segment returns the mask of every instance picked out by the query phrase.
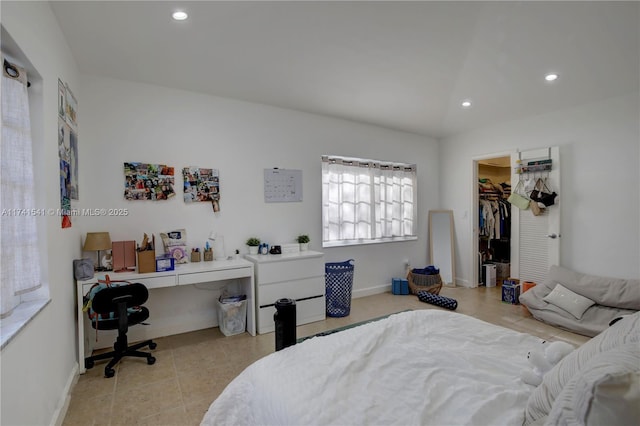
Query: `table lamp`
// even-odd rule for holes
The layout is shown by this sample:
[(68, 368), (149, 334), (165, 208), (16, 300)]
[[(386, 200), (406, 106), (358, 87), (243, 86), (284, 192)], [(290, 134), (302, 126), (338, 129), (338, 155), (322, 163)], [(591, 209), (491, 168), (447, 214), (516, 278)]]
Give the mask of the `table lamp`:
[(86, 236), (85, 242), (83, 247), (83, 251), (97, 251), (98, 260), (97, 261), (97, 265), (95, 268), (96, 271), (103, 271), (107, 270), (106, 268), (101, 266), (101, 256), (100, 251), (107, 250), (112, 248), (112, 244), (110, 238), (109, 232), (89, 232)]

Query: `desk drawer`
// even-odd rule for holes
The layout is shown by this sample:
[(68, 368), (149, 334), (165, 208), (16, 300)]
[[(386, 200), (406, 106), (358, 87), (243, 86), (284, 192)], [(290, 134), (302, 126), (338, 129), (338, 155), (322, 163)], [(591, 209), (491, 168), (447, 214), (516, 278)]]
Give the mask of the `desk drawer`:
[(133, 278), (127, 280), (133, 283), (140, 283), (144, 285), (149, 289), (176, 286), (176, 278), (173, 274), (171, 275), (163, 276), (159, 277), (139, 278)]
[(247, 277), (251, 277), (251, 268), (247, 267), (241, 267), (243, 268), (230, 269), (215, 271), (211, 271), (188, 273), (178, 273), (178, 285), (185, 285), (218, 281)]
[(287, 261), (264, 263), (259, 264), (257, 268), (257, 279), (260, 286), (270, 283), (289, 281), (312, 277), (324, 277), (324, 264), (323, 257), (302, 259), (298, 258), (293, 260)]

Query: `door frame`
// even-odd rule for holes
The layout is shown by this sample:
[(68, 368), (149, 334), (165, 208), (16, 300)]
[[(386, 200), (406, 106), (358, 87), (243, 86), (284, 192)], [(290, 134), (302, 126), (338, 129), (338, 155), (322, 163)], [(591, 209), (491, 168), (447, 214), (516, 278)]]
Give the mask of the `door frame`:
[(479, 203), (478, 182), (478, 177), (479, 161), (500, 157), (510, 157), (513, 168), (513, 163), (514, 153), (517, 154), (517, 151), (509, 150), (511, 151), (504, 151), (472, 157), (471, 170), (471, 174), (472, 178), (471, 183), (471, 202), (469, 212), (469, 221), (470, 233), (472, 242), (471, 247), (472, 270), (470, 287), (474, 288), (478, 287), (479, 279), (478, 273), (479, 269), (478, 259), (479, 241), (478, 207)]

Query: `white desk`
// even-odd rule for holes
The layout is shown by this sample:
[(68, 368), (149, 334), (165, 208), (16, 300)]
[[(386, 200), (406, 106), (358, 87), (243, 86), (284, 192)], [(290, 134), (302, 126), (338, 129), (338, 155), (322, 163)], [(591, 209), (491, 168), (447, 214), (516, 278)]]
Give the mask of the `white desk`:
[[(192, 263), (177, 265), (174, 271), (160, 272), (139, 274), (135, 272), (118, 273), (111, 271), (96, 273), (93, 279), (85, 281), (77, 281), (78, 356), (79, 370), (81, 374), (85, 372), (84, 359), (93, 352), (94, 340), (92, 330), (86, 313), (82, 311), (83, 305), (83, 297), (98, 280), (103, 280), (107, 274), (112, 281), (121, 280), (142, 283), (150, 290), (161, 288), (177, 287), (199, 284), (214, 283), (227, 280), (241, 280), (243, 291), (247, 296), (247, 330), (251, 335), (256, 336), (254, 277), (254, 268), (253, 263), (243, 259), (234, 259)], [(207, 326), (199, 326), (189, 331), (205, 328)], [(155, 335), (147, 338), (158, 338), (162, 335)], [(153, 291), (150, 291), (150, 301), (153, 296)], [(212, 304), (211, 309), (216, 309)]]

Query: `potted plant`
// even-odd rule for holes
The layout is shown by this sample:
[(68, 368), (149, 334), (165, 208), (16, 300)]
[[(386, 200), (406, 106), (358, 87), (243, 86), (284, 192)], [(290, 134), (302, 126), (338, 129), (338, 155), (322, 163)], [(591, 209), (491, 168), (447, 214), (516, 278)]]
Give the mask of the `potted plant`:
[(255, 237), (250, 237), (246, 242), (247, 247), (248, 245), (249, 250), (249, 254), (257, 254), (258, 252), (258, 247), (261, 243), (260, 239), (259, 239)]
[(302, 234), (297, 237), (297, 241), (300, 245), (300, 251), (307, 251), (308, 249), (309, 244), (310, 240), (309, 236), (305, 234)]

